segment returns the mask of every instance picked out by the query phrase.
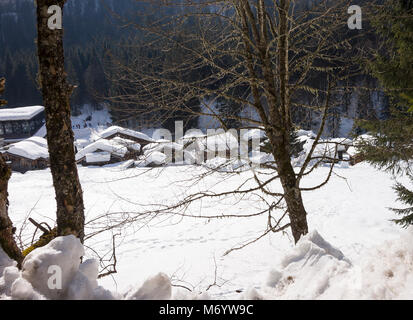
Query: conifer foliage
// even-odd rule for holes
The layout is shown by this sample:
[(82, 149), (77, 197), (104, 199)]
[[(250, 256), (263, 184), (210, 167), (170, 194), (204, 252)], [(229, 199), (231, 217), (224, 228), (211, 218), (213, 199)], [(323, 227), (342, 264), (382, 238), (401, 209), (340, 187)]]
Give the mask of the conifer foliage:
[[(387, 1), (380, 11), (375, 20), (374, 25), (379, 35), (384, 41), (384, 48), (379, 51), (374, 62), (370, 66), (372, 72), (380, 81), (389, 97), (391, 102), (389, 119), (380, 121), (370, 121), (364, 124), (364, 128), (372, 135), (372, 139), (364, 140), (359, 147), (364, 158), (370, 163), (381, 169), (398, 175), (403, 174), (408, 175), (413, 180), (412, 172), (413, 146), (413, 1), (399, 0), (396, 4), (392, 1)], [(394, 188), (400, 201), (408, 206), (403, 209), (391, 209), (401, 217), (393, 221), (405, 227), (413, 223), (413, 192), (398, 182)]]

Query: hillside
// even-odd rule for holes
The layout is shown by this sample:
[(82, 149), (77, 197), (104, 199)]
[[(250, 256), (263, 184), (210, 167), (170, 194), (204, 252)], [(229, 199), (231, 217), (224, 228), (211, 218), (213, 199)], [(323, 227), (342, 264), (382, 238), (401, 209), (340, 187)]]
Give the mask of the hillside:
[[(72, 95), (71, 104), (75, 115), (79, 115), (84, 105), (88, 104), (97, 107), (109, 96), (119, 89), (111, 81), (111, 61), (106, 54), (110, 53), (119, 58), (134, 54), (129, 51), (123, 43), (142, 40), (138, 29), (122, 27), (118, 16), (137, 23), (143, 19), (154, 19), (154, 10), (133, 0), (114, 1), (86, 0), (72, 0), (66, 4), (64, 21), (65, 31), (64, 35), (67, 73), (69, 81), (78, 86)], [(5, 95), (10, 107), (17, 106), (43, 104), (36, 84), (37, 70), (34, 41), (36, 34), (34, 18), (34, 6), (32, 1), (1, 1), (0, 6), (0, 76), (7, 78), (7, 88)], [(332, 111), (327, 128), (331, 136), (345, 136), (353, 129), (354, 119), (367, 119), (382, 118), (386, 116), (388, 103), (387, 98), (378, 90), (371, 91), (356, 90), (351, 93), (338, 97), (338, 106)], [(297, 116), (296, 122), (305, 129), (315, 129), (319, 123), (319, 114), (306, 114)], [(129, 120), (121, 125), (134, 126), (129, 113), (123, 113), (122, 109), (129, 110), (129, 105), (117, 105), (112, 114), (113, 121)], [(368, 77), (354, 77), (348, 85), (356, 87), (376, 87), (378, 82)], [(172, 12), (177, 9), (171, 9), (158, 14), (164, 14)], [(204, 122), (201, 120), (192, 124)], [(201, 101), (194, 103), (199, 105)]]

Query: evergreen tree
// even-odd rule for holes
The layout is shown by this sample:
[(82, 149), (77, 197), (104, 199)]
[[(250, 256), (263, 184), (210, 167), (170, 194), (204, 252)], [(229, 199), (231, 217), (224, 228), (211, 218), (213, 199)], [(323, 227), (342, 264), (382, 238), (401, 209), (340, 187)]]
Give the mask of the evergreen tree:
[[(413, 191), (408, 190), (406, 187), (399, 183), (398, 182), (394, 188), (395, 189), (398, 196), (398, 200), (408, 205), (408, 207), (401, 209), (391, 209), (398, 214), (402, 218), (393, 220), (395, 222), (400, 225), (404, 227), (406, 227), (413, 224)], [(411, 180), (413, 184), (413, 177), (411, 177)]]
[[(362, 156), (370, 163), (383, 170), (399, 174), (406, 174), (413, 180), (411, 168), (413, 156), (413, 92), (412, 88), (413, 80), (413, 1), (399, 0), (396, 5), (393, 1), (388, 1), (379, 14), (374, 24), (379, 34), (384, 40), (384, 50), (377, 54), (377, 59), (370, 65), (372, 73), (379, 79), (390, 99), (390, 114), (388, 119), (380, 121), (372, 121), (364, 122), (363, 126), (373, 137), (367, 141), (363, 140), (360, 146)], [(403, 209), (392, 209), (402, 217), (393, 221), (405, 227), (413, 223), (413, 192), (398, 182), (394, 188), (398, 195), (398, 199), (410, 207)]]

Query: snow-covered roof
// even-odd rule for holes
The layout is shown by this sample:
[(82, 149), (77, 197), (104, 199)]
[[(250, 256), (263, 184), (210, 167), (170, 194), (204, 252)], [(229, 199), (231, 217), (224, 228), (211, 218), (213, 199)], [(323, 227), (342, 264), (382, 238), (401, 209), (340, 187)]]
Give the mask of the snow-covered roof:
[(101, 139), (87, 146), (76, 154), (76, 161), (80, 160), (88, 154), (93, 153), (97, 151), (104, 151), (115, 154), (119, 156), (123, 157), (128, 151), (127, 147), (119, 143), (112, 139), (112, 140)]
[(45, 139), (38, 137), (33, 137), (26, 140), (10, 145), (6, 152), (15, 155), (23, 157), (28, 159), (35, 160), (42, 158), (45, 159), (49, 159), (49, 154), (47, 146), (47, 142)]
[(165, 164), (167, 161), (167, 156), (163, 153), (157, 151), (153, 151), (147, 155), (142, 159), (139, 160), (135, 162), (135, 165), (138, 167), (145, 167), (151, 165), (158, 165)]
[[(348, 147), (352, 145), (352, 141), (348, 139), (342, 138), (334, 138), (336, 139), (320, 140), (318, 143), (313, 153), (313, 157), (327, 157), (331, 158), (338, 157), (338, 152), (343, 151), (344, 153)], [(304, 150), (308, 153), (311, 149), (311, 148), (314, 143), (315, 139), (308, 138), (304, 146)]]
[(182, 150), (184, 146), (182, 144), (173, 142), (164, 142), (160, 143), (152, 143), (147, 145), (143, 148), (144, 152), (144, 154), (147, 154), (151, 152), (171, 152), (174, 150)]
[(42, 106), (30, 106), (28, 107), (11, 108), (5, 109), (0, 109), (0, 121), (26, 120), (29, 120), (43, 111), (44, 111), (44, 107)]
[(48, 144), (46, 139), (41, 137), (36, 136), (32, 136), (34, 137), (31, 137), (25, 140), (28, 141), (29, 141), (37, 144), (42, 147), (47, 148), (48, 148)]
[(84, 148), (90, 144), (91, 143), (90, 140), (86, 139), (76, 139), (74, 143), (75, 145), (78, 149), (79, 150)]
[(98, 136), (104, 139), (105, 139), (115, 134), (122, 134), (147, 141), (152, 142), (154, 142), (154, 139), (143, 133), (129, 129), (120, 127), (118, 126), (112, 126), (98, 133)]
[(132, 149), (136, 151), (140, 151), (141, 149), (141, 145), (138, 143), (132, 140), (119, 137), (115, 137), (110, 140), (112, 140), (117, 143), (126, 147), (129, 149)]

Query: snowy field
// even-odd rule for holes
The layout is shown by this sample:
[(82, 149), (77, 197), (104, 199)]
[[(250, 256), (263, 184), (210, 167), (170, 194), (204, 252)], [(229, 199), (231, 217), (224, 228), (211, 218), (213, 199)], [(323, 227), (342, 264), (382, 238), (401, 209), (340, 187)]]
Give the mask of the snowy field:
[[(304, 202), (306, 206), (311, 233), (294, 248), (291, 234), (272, 234), (245, 248), (223, 256), (225, 252), (261, 235), (266, 226), (267, 216), (233, 219), (208, 219), (162, 215), (144, 219), (126, 227), (116, 239), (117, 273), (99, 280), (99, 285), (122, 294), (160, 272), (167, 274), (174, 285), (172, 293), (174, 298), (181, 298), (248, 299), (255, 298), (278, 299), (362, 298), (369, 299), (413, 298), (413, 231), (401, 229), (390, 221), (395, 215), (386, 208), (397, 205), (392, 187), (394, 180), (387, 174), (362, 163), (350, 168), (337, 168), (329, 184), (322, 189), (304, 194)], [(106, 213), (123, 212), (135, 213), (147, 210), (150, 204), (170, 204), (195, 190), (229, 190), (250, 176), (249, 171), (222, 181), (222, 174), (216, 173), (209, 177), (200, 185), (193, 185), (187, 180), (203, 171), (203, 167), (187, 166), (172, 166), (148, 171), (144, 168), (122, 170), (118, 167), (94, 168), (78, 167), (84, 194), (87, 221)], [(23, 174), (13, 173), (9, 186), (10, 216), (19, 230), (28, 214), (37, 221), (53, 223), (55, 212), (54, 190), (49, 170), (27, 172)], [(230, 214), (247, 214), (263, 206), (256, 197), (242, 199), (204, 200), (191, 206), (186, 212), (194, 216)], [(111, 253), (112, 234), (108, 232), (89, 239), (84, 244), (102, 254)], [(310, 186), (322, 181), (328, 172), (328, 168), (319, 168), (303, 184)], [(22, 238), (30, 242), (34, 228), (27, 224)], [(86, 247), (86, 257), (94, 257), (94, 253)], [(178, 285), (193, 289), (193, 294)], [(281, 187), (276, 182), (272, 187), (276, 190)], [(86, 233), (94, 232), (89, 224)]]

